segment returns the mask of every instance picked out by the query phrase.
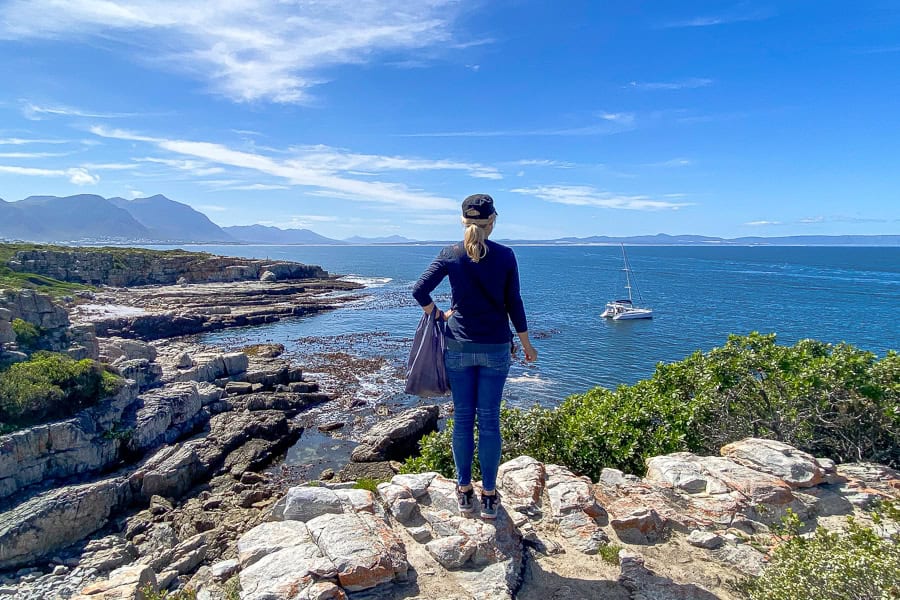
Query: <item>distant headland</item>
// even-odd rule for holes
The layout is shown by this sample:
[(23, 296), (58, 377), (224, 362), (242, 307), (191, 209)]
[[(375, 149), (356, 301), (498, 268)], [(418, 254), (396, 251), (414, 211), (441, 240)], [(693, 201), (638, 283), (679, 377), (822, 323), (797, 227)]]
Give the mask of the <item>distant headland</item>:
[[(352, 237), (344, 239), (333, 239), (307, 229), (289, 229), (260, 225), (221, 227), (212, 222), (206, 215), (186, 204), (158, 195), (130, 200), (118, 197), (108, 198), (90, 194), (67, 196), (32, 196), (16, 202), (0, 201), (0, 240), (76, 244), (206, 244), (267, 245), (431, 245), (447, 243), (447, 240), (417, 240), (395, 235), (383, 237)], [(803, 235), (772, 237), (753, 236), (733, 238), (695, 235), (660, 235), (567, 237), (552, 239), (502, 239), (498, 241), (514, 245), (545, 245), (552, 246), (628, 244), (633, 245), (727, 246), (767, 245), (772, 246), (900, 246), (900, 235)]]

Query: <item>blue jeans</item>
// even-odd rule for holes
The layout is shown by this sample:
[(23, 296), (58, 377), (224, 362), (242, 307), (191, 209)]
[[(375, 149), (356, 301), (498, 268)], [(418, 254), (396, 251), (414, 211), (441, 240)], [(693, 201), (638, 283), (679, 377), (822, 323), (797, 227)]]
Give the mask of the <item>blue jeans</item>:
[(458, 485), (465, 486), (471, 483), (474, 448), (474, 426), (477, 413), (479, 434), (478, 455), (481, 469), (483, 489), (490, 491), (496, 489), (496, 480), (502, 452), (499, 417), (502, 393), (510, 366), (511, 358), (509, 351), (484, 353), (457, 352), (447, 350), (445, 354), (445, 364), (454, 403), (454, 417), (452, 445)]

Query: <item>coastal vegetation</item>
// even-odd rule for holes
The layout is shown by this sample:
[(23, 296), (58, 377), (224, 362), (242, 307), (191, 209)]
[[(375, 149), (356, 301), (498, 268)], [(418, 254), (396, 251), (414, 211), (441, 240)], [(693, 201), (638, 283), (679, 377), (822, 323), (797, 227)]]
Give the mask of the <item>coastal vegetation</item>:
[[(564, 465), (576, 472), (597, 481), (603, 468), (610, 467), (637, 474), (644, 474), (646, 458), (678, 451), (717, 454), (722, 445), (750, 436), (774, 439), (837, 462), (870, 461), (900, 468), (900, 355), (892, 351), (881, 357), (847, 344), (834, 345), (812, 340), (802, 340), (792, 346), (777, 345), (775, 334), (752, 333), (747, 336), (730, 336), (725, 344), (708, 352), (697, 351), (682, 361), (658, 365), (650, 378), (612, 390), (600, 387), (568, 397), (556, 408), (502, 408), (503, 461), (525, 454), (544, 462)], [(443, 430), (424, 437), (420, 444), (421, 454), (404, 463), (405, 472), (433, 470), (452, 477), (451, 423)]]
[(739, 587), (752, 600), (842, 600), (850, 598), (878, 600), (900, 597), (900, 534), (882, 535), (886, 526), (892, 527), (895, 533), (900, 522), (900, 509), (896, 504), (886, 503), (872, 512), (873, 523), (868, 526), (849, 516), (846, 522), (846, 532), (835, 532), (819, 526), (812, 535), (801, 535), (799, 518), (791, 512), (785, 517), (783, 525), (776, 533), (781, 542), (771, 555), (768, 565), (760, 577), (747, 580)]
[(121, 378), (108, 371), (99, 362), (89, 359), (75, 360), (64, 354), (39, 351), (23, 362), (13, 364), (0, 371), (0, 431), (10, 431), (27, 426), (69, 416), (117, 392), (121, 384)]
[(22, 319), (17, 318), (12, 320), (11, 325), (16, 336), (16, 343), (19, 348), (26, 352), (31, 352), (37, 350), (39, 345), (42, 334), (41, 329), (37, 326)]

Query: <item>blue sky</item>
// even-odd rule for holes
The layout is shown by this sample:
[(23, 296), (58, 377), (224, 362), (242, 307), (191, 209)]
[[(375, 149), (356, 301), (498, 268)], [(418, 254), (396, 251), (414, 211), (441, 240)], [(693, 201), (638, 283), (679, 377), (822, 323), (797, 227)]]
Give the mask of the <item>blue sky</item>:
[(494, 195), (500, 215), (497, 236), (523, 238), (667, 233), (719, 235), (900, 234), (900, 4), (894, 1), (684, 2), (398, 0), (209, 2), (204, 1), (0, 0), (0, 198), (14, 201), (30, 195), (92, 193), (130, 198), (161, 193), (199, 209), (220, 225), (264, 224), (310, 228), (331, 237), (398, 234), (420, 239), (456, 237), (460, 199), (477, 191)]

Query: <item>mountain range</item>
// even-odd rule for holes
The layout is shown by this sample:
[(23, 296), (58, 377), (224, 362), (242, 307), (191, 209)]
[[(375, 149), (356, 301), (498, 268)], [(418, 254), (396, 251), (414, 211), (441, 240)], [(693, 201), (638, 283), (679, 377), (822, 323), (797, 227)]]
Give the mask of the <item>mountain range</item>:
[[(219, 227), (204, 214), (187, 205), (159, 195), (129, 200), (117, 197), (107, 199), (97, 195), (82, 194), (67, 197), (33, 196), (14, 202), (0, 201), (0, 239), (65, 243), (209, 243), (283, 245), (319, 245), (428, 244), (449, 243), (441, 240), (418, 241), (400, 236), (374, 237), (352, 237), (342, 240), (329, 238), (307, 229), (288, 229), (259, 225)], [(627, 237), (593, 236), (580, 238), (570, 237), (547, 240), (499, 240), (505, 243), (561, 245), (590, 244), (670, 245), (712, 246), (717, 245), (843, 245), (900, 246), (900, 235), (867, 235), (755, 237), (726, 238), (694, 235), (676, 235), (659, 234)]]

